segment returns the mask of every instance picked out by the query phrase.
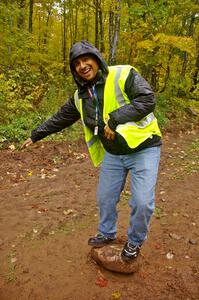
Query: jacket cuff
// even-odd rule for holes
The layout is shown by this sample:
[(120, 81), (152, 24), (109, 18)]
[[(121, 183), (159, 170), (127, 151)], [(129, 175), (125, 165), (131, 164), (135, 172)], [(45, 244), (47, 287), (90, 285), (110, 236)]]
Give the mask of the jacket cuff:
[(111, 130), (115, 131), (116, 128), (118, 124), (117, 123), (113, 118), (110, 118), (108, 121), (108, 126), (109, 126)]
[(34, 131), (34, 129), (31, 133), (31, 136), (30, 137), (33, 143), (37, 142), (37, 141), (41, 139), (39, 138), (38, 138)]

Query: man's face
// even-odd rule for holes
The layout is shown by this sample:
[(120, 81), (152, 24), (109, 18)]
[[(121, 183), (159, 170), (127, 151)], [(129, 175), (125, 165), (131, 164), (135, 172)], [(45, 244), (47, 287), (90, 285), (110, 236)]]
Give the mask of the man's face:
[(93, 80), (96, 76), (99, 69), (99, 66), (96, 60), (92, 56), (88, 54), (89, 55), (83, 55), (74, 60), (74, 64), (76, 73), (82, 78), (85, 80), (89, 81)]

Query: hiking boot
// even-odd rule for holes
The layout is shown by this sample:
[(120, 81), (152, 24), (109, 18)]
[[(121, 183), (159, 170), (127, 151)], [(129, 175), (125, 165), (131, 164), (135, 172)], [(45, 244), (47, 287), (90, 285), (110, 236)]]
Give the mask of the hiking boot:
[(141, 246), (137, 246), (132, 244), (127, 241), (125, 244), (121, 254), (122, 259), (126, 261), (129, 261), (135, 259), (139, 254)]
[(106, 237), (100, 233), (97, 234), (97, 235), (93, 237), (88, 240), (88, 245), (95, 247), (102, 247), (114, 241), (116, 239), (114, 238)]

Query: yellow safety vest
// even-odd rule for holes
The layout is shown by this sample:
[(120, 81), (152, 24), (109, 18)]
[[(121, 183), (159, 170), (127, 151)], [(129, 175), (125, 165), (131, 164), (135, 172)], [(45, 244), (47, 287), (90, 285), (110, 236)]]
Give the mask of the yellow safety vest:
[[(125, 83), (132, 66), (127, 65), (109, 66), (109, 72), (106, 80), (104, 93), (103, 119), (106, 124), (109, 118), (109, 113), (125, 105), (131, 103), (124, 91)], [(144, 118), (137, 122), (128, 122), (124, 124), (119, 124), (116, 128), (116, 132), (120, 134), (126, 141), (129, 147), (133, 149), (137, 147), (147, 139), (155, 135), (162, 136), (156, 119), (153, 113), (150, 113)], [(93, 132), (85, 125), (83, 118), (82, 100), (78, 96), (78, 90), (74, 93), (75, 104), (77, 108), (80, 113), (85, 135), (85, 138), (91, 158), (93, 162), (94, 166), (98, 166), (102, 162), (104, 155), (105, 151), (103, 146), (98, 136), (95, 136)]]

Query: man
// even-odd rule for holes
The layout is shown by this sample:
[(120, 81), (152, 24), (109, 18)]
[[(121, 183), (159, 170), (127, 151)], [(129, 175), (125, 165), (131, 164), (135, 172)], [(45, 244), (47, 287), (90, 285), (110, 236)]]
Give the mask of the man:
[(125, 65), (108, 67), (100, 53), (94, 46), (84, 40), (73, 45), (70, 51), (70, 65), (71, 71), (78, 88), (73, 97), (68, 100), (56, 114), (33, 131), (30, 138), (22, 146), (26, 147), (50, 134), (57, 132), (71, 125), (81, 118), (85, 134), (85, 138), (91, 158), (95, 166), (100, 165), (100, 175), (97, 195), (100, 214), (99, 226), (97, 235), (89, 239), (88, 244), (95, 247), (101, 247), (115, 240), (117, 231), (116, 225), (117, 219), (117, 211), (116, 207), (123, 189), (128, 172), (131, 171), (131, 186), (132, 196), (129, 202), (131, 208), (130, 223), (128, 230), (128, 237), (121, 254), (122, 258), (127, 261), (135, 259), (139, 255), (140, 248), (146, 238), (149, 224), (154, 208), (154, 195), (160, 155), (161, 135), (156, 119), (153, 113), (155, 106), (155, 100), (154, 95), (149, 85), (132, 66)]

